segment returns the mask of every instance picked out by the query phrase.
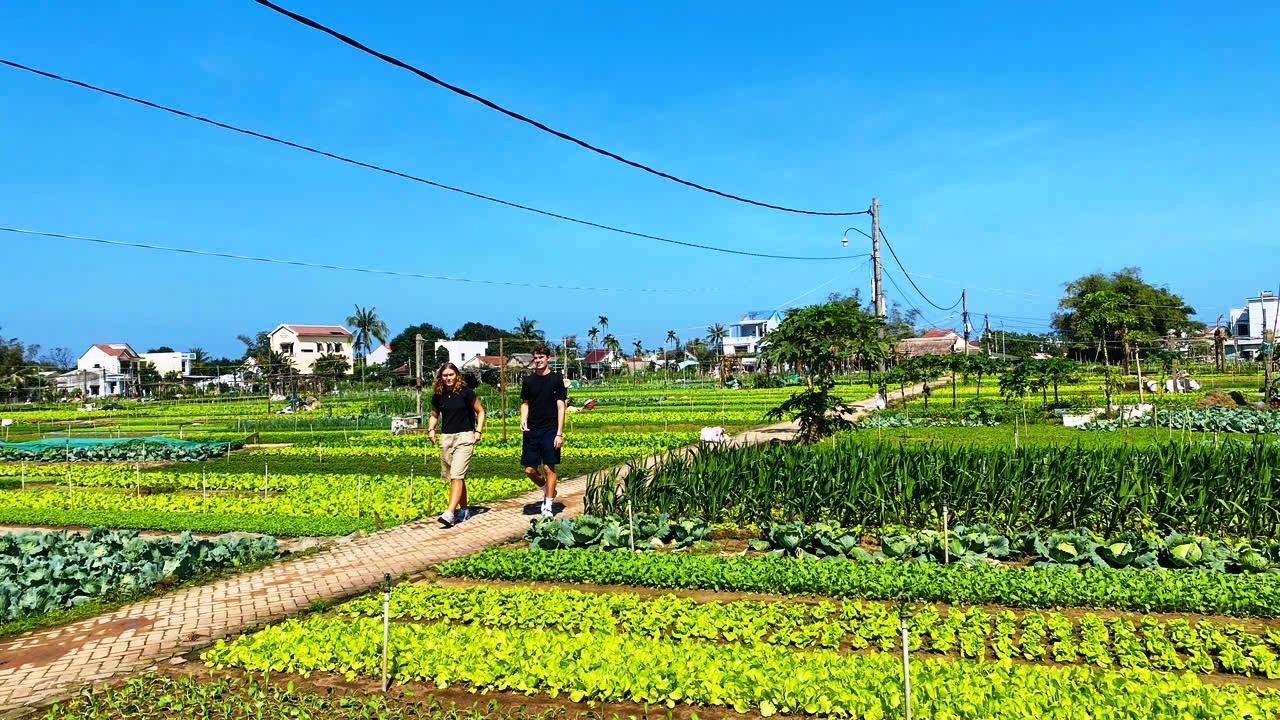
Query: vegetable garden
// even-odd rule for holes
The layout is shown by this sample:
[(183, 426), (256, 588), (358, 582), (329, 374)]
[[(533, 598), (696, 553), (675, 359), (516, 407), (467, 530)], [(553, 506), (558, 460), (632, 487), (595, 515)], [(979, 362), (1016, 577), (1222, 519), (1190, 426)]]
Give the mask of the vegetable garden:
[[(1063, 444), (961, 441), (963, 433), (1007, 433), (998, 418), (979, 427), (926, 428), (956, 442), (902, 442), (858, 429), (817, 444), (703, 450), (650, 470), (598, 475), (589, 486), (586, 516), (534, 521), (522, 541), (442, 564), (428, 580), (388, 587), (387, 672), (394, 690), (381, 694), (384, 595), (374, 594), (208, 647), (197, 676), (170, 671), (78, 697), (50, 711), (49, 717), (96, 718), (117, 707), (179, 702), (187, 713), (254, 702), (262, 717), (285, 717), (287, 702), (314, 716), (440, 717), (445, 712), (420, 698), (443, 692), (479, 716), (526, 703), (592, 715), (640, 715), (655, 707), (689, 718), (732, 714), (888, 718), (904, 716), (903, 652), (909, 657), (912, 715), (918, 718), (1236, 718), (1280, 716), (1280, 510), (1272, 470), (1280, 465), (1276, 437), (1245, 432), (1217, 442), (1190, 434), (1197, 411), (1187, 411), (1188, 427), (1172, 440), (1151, 428), (1134, 444), (1120, 433), (1069, 432), (1081, 441)], [(397, 522), (431, 512), (433, 476), (419, 440), (337, 426), (320, 431), (261, 428), (263, 442), (290, 442), (290, 447), (243, 450), (217, 460), (156, 468), (51, 465), (44, 486), (26, 492), (113, 496), (120, 509), (157, 498), (208, 517), (245, 515), (308, 522)], [(663, 392), (639, 389), (599, 399), (596, 411), (576, 413), (569, 446), (576, 469), (599, 469), (690, 442), (698, 424), (757, 424), (768, 397), (728, 391), (688, 413)], [(499, 497), (524, 488), (503, 485), (517, 450), (513, 440), (480, 446), (476, 493)], [(319, 689), (345, 683), (351, 690), (337, 695)], [(16, 482), (11, 465), (3, 468), (5, 488)]]

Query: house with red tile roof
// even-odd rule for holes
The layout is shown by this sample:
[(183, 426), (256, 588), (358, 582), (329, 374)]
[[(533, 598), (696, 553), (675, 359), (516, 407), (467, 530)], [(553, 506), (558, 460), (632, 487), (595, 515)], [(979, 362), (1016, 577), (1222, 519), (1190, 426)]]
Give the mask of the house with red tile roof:
[(316, 359), (324, 355), (332, 354), (344, 357), (349, 364), (348, 375), (354, 367), (353, 334), (345, 327), (338, 325), (321, 325), (281, 324), (269, 333), (272, 350), (283, 354), (291, 360), (294, 368), (301, 374), (312, 374)]
[(142, 357), (131, 348), (128, 343), (101, 343), (93, 345), (80, 356), (75, 370), (57, 376), (56, 382), (59, 389), (70, 392), (77, 390), (85, 397), (101, 397), (124, 394), (129, 388), (131, 383), (136, 383), (136, 372)]

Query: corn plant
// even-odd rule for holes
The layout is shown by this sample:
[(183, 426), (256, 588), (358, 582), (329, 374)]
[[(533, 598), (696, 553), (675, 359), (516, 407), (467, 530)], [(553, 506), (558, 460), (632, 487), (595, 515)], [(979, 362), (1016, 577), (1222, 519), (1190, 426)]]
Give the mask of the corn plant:
[(1276, 537), (1280, 534), (1280, 478), (1273, 470), (1280, 466), (1280, 446), (1259, 440), (1207, 446), (1173, 444), (1148, 447), (1089, 448), (1066, 446), (1034, 446), (1017, 449), (964, 446), (913, 446), (852, 443), (798, 447), (784, 444), (747, 448), (705, 448), (697, 454), (671, 460), (655, 471), (635, 466), (626, 473), (594, 477), (587, 490), (586, 511), (598, 515), (625, 513), (629, 501), (634, 511), (703, 518), (709, 522), (766, 523), (788, 520), (831, 523), (845, 527), (902, 524), (919, 528), (936, 527), (943, 494), (949, 497), (953, 523), (990, 523), (1003, 532), (1036, 527), (1067, 528), (1086, 527), (1109, 535), (1142, 526), (1212, 535)]

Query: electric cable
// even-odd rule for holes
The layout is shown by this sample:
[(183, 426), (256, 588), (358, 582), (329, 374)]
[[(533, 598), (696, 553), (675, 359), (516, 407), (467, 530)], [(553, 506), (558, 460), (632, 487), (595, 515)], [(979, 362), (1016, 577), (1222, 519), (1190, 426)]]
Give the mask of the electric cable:
[(126, 247), (200, 256), (311, 268), (420, 279), (513, 287), (523, 287), (554, 290), (597, 292), (634, 292), (655, 294), (697, 292), (716, 292), (712, 290), (620, 288), (574, 286), (531, 282), (468, 278), (402, 271), (353, 267), (297, 260), (242, 255), (225, 252), (167, 246), (148, 243), (115, 240), (19, 228), (0, 226), (0, 231), (19, 234), (63, 239), (119, 247)]
[(459, 95), (470, 99), (511, 118), (532, 126), (544, 132), (621, 163), (679, 184), (732, 200), (760, 207), (796, 214), (818, 216), (848, 216), (869, 214), (870, 210), (833, 212), (800, 209), (754, 200), (719, 190), (684, 179), (629, 159), (549, 126), (541, 122), (509, 109), (463, 88), (449, 83), (427, 72), (394, 57), (373, 49), (351, 37), (309, 18), (284, 8), (267, 0), (254, 0), (259, 4), (302, 24), (324, 33), (354, 48), (390, 64), (410, 72), (428, 81)]
[(493, 203), (584, 226), (619, 234), (681, 246), (721, 253), (775, 260), (820, 261), (848, 260), (850, 256), (798, 256), (751, 252), (695, 243), (634, 231), (541, 209), (439, 182), (270, 135), (221, 122), (213, 119), (112, 90), (1, 58), (0, 64), (40, 76), (72, 85), (220, 128), (293, 148), (371, 170)]
[(932, 301), (919, 287), (912, 278), (910, 274), (904, 267), (881, 228), (880, 231), (880, 236), (889, 250), (895, 262), (903, 273), (905, 277), (912, 286), (927, 303), (937, 309), (944, 311), (950, 311), (957, 307), (962, 303), (960, 298), (950, 307), (943, 307)]

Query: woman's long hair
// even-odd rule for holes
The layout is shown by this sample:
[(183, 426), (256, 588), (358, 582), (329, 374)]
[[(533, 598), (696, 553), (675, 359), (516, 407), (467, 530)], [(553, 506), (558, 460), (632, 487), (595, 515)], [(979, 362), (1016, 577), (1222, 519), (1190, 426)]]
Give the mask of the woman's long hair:
[[(465, 386), (462, 373), (456, 365), (451, 362), (447, 362), (440, 366), (436, 373), (432, 388), (433, 395), (443, 395), (448, 392), (460, 392)], [(442, 377), (445, 369), (452, 369), (455, 373), (454, 387), (446, 387)]]

